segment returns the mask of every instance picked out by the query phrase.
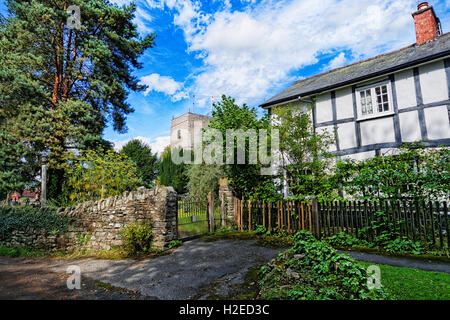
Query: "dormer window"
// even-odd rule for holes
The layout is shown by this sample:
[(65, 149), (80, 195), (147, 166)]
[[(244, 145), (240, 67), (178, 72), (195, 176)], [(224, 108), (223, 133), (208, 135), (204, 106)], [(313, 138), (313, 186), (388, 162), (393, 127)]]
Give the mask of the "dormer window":
[(357, 89), (356, 94), (358, 109), (358, 120), (362, 119), (369, 118), (391, 114), (393, 112), (392, 101), (391, 87), (390, 82), (386, 81), (386, 82), (376, 84)]

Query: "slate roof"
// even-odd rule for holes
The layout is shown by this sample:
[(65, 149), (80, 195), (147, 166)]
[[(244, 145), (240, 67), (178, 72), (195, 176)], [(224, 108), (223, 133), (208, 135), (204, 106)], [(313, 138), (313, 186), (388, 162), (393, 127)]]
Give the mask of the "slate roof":
[(375, 77), (402, 69), (413, 65), (450, 55), (450, 32), (440, 36), (433, 40), (419, 45), (414, 44), (399, 50), (339, 68), (305, 79), (297, 81), (280, 93), (263, 103), (261, 107), (266, 108), (273, 105), (296, 99), (300, 96), (304, 97), (335, 88), (352, 84), (356, 82)]

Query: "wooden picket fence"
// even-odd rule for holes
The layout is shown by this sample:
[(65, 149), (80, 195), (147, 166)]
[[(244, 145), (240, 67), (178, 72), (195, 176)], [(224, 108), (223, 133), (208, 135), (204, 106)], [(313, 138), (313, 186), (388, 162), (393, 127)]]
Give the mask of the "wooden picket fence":
[(314, 199), (309, 203), (294, 201), (278, 201), (274, 202), (254, 201), (235, 199), (235, 220), (240, 231), (254, 231), (258, 225), (264, 226), (267, 230), (292, 234), (302, 230), (309, 230), (318, 237), (328, 237), (343, 232), (360, 239), (373, 240), (377, 235), (376, 228), (366, 228), (370, 225), (374, 225), (380, 217), (378, 213), (384, 212), (384, 224), (389, 224), (395, 229), (399, 236), (426, 244), (430, 247), (438, 249), (450, 248), (450, 218), (448, 211), (447, 202), (387, 201), (345, 201), (319, 202)]
[(235, 210), (235, 220), (240, 231), (251, 231), (255, 229), (257, 225), (263, 226), (270, 231), (293, 233), (302, 230), (308, 230), (313, 232), (312, 204), (289, 201), (266, 202), (264, 201), (249, 201), (241, 200), (236, 198), (234, 206)]

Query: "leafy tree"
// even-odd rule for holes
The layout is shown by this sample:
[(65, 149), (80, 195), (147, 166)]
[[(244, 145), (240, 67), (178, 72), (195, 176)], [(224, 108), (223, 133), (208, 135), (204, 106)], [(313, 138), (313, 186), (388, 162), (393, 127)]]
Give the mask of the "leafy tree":
[(159, 165), (159, 184), (166, 186), (171, 186), (175, 189), (177, 193), (181, 194), (185, 194), (187, 191), (188, 176), (187, 175), (187, 165), (183, 163), (179, 164), (175, 164), (172, 160), (172, 152), (178, 152), (182, 156), (185, 151), (181, 150), (176, 150), (172, 151), (168, 146), (164, 151), (161, 157)]
[(134, 163), (125, 156), (110, 150), (97, 152), (92, 150), (88, 150), (83, 154), (69, 159), (70, 165), (66, 170), (69, 178), (67, 184), (70, 201), (77, 202), (101, 199), (111, 196), (120, 195), (125, 191), (132, 191), (142, 184), (137, 173), (137, 169)]
[(27, 174), (27, 165), (24, 159), (28, 153), (25, 146), (21, 141), (15, 141), (14, 137), (0, 127), (0, 199), (9, 199), (9, 195), (14, 191), (22, 191), (25, 187), (30, 178)]
[(282, 158), (281, 165), (286, 176), (281, 176), (280, 179), (286, 179), (291, 193), (295, 197), (299, 199), (309, 196), (315, 196), (319, 199), (328, 198), (337, 196), (333, 182), (330, 178), (332, 166), (332, 156), (328, 151), (330, 145), (334, 141), (332, 135), (326, 132), (321, 133), (313, 131), (313, 125), (309, 113), (299, 108), (291, 106), (275, 108), (274, 113), (276, 119), (273, 123), (273, 128), (278, 129), (280, 137), (280, 150)]
[(138, 175), (144, 186), (148, 188), (153, 187), (155, 179), (157, 175), (157, 164), (158, 160), (157, 155), (152, 153), (150, 146), (136, 139), (129, 142), (121, 149), (120, 153), (126, 156), (133, 161), (136, 166)]
[(361, 161), (345, 160), (338, 162), (335, 180), (344, 185), (346, 192), (358, 198), (371, 200), (382, 199), (401, 200), (405, 199), (414, 200), (436, 200), (442, 198), (450, 198), (450, 148), (425, 149), (417, 146), (411, 148), (405, 146), (395, 155), (381, 155)]
[[(43, 0), (31, 0), (27, 1), (9, 0), (5, 2), (8, 10), (8, 17), (0, 19), (0, 117), (17, 141), (23, 141), (30, 149), (29, 161), (36, 173), (44, 161), (48, 164), (53, 176), (56, 180), (53, 184), (60, 188), (64, 179), (64, 160), (70, 153), (71, 148), (85, 150), (111, 147), (102, 138), (102, 133), (108, 121), (112, 122), (114, 129), (121, 133), (126, 131), (126, 115), (134, 111), (126, 101), (130, 91), (140, 91), (146, 89), (131, 72), (142, 67), (138, 59), (146, 49), (153, 46), (155, 35), (140, 38), (132, 21), (136, 7), (134, 4), (119, 7), (106, 0), (63, 0), (59, 1)], [(70, 29), (65, 25), (69, 15), (66, 11), (69, 5), (76, 5), (80, 7), (81, 17), (81, 29)]]
[[(234, 99), (223, 95), (222, 100), (214, 104), (214, 108), (212, 112), (212, 119), (207, 127), (219, 130), (224, 138), (223, 144), (224, 158), (226, 155), (226, 138), (227, 130), (241, 130), (245, 133), (249, 129), (256, 129), (254, 130), (265, 129), (270, 133), (270, 119), (267, 114), (261, 118), (258, 117), (256, 109), (250, 107), (245, 104), (242, 107), (236, 104)], [(225, 165), (225, 173), (230, 182), (230, 186), (238, 197), (253, 198), (260, 198), (265, 199), (273, 195), (274, 188), (271, 176), (262, 176), (261, 173), (262, 164), (250, 164), (249, 158), (249, 144), (250, 139), (247, 136), (245, 146), (245, 164), (237, 164), (236, 158), (238, 146), (237, 138), (234, 142), (234, 151), (235, 159), (234, 164), (229, 164)]]
[(209, 192), (214, 193), (215, 197), (218, 198), (219, 186), (219, 182), (221, 178), (225, 177), (224, 166), (207, 164), (202, 164), (198, 165), (194, 164), (195, 165), (190, 165), (187, 171), (187, 175), (189, 180), (187, 186), (190, 195), (199, 198), (206, 199)]

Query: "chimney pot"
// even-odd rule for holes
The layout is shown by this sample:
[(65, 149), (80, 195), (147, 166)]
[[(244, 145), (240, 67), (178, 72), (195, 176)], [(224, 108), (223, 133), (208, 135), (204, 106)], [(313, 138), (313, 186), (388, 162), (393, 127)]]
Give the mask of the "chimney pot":
[(419, 12), (420, 10), (428, 8), (428, 2), (423, 2), (418, 5), (418, 7)]

